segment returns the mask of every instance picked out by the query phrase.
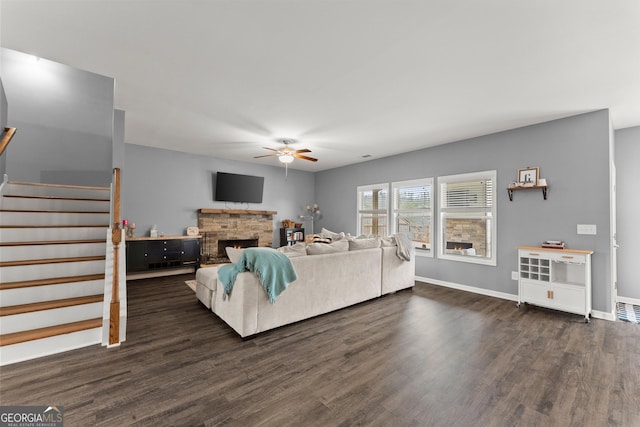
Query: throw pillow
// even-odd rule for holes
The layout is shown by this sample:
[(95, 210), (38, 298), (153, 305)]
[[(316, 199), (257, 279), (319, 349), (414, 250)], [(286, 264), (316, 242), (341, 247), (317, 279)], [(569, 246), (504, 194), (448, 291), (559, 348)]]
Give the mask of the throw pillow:
[(329, 238), (333, 241), (335, 241), (346, 238), (345, 237), (345, 233), (343, 232), (338, 233), (334, 232), (331, 231), (323, 227), (320, 233), (320, 236), (324, 238)]
[(397, 244), (394, 236), (387, 236), (389, 237), (385, 237), (381, 238), (381, 245), (382, 247), (386, 247), (397, 246)]
[(307, 246), (307, 255), (315, 255), (345, 252), (349, 251), (349, 246), (347, 240), (339, 240), (330, 244), (320, 243), (313, 243)]
[(328, 237), (323, 237), (319, 235), (315, 235), (313, 238), (313, 243), (324, 243), (328, 244), (332, 242), (332, 239)]
[(359, 239), (351, 239), (347, 242), (349, 242), (349, 250), (351, 251), (358, 250), (375, 248), (379, 248), (381, 244), (380, 238), (376, 237), (375, 238)]
[(241, 257), (244, 250), (245, 249), (238, 249), (231, 247), (227, 247), (225, 248), (227, 255), (231, 262), (235, 264), (240, 258)]
[(282, 252), (289, 258), (301, 256), (307, 256), (306, 247), (306, 243), (301, 242), (291, 246), (286, 246), (278, 248), (278, 251)]

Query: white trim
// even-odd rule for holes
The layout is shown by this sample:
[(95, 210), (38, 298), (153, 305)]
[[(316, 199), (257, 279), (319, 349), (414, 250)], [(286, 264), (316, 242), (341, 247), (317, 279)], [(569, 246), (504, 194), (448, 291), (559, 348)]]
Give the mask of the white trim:
[[(357, 186), (357, 205), (356, 209), (357, 217), (357, 235), (363, 234), (362, 233), (361, 229), (362, 223), (361, 213), (374, 213), (382, 211), (386, 212), (386, 222), (385, 227), (387, 231), (387, 235), (390, 228), (390, 199), (390, 185), (387, 181), (387, 183), (371, 184)], [(362, 199), (362, 192), (370, 190), (384, 189), (386, 188), (387, 194), (387, 203), (385, 208), (381, 209), (365, 210), (360, 208)]]
[(636, 305), (640, 306), (640, 299), (634, 298), (624, 297), (618, 296), (617, 298), (617, 302)]
[[(436, 258), (441, 259), (459, 262), (464, 262), (492, 266), (497, 266), (497, 209), (498, 202), (497, 179), (497, 170), (489, 170), (485, 171), (444, 176), (438, 176), (436, 182), (437, 200), (437, 217)], [(455, 218), (468, 218), (489, 219), (490, 228), (488, 233), (490, 256), (474, 257), (446, 253), (446, 244), (444, 220), (449, 217)], [(492, 202), (490, 210), (491, 214), (477, 215), (477, 212), (487, 212), (488, 208), (444, 208), (443, 204), (446, 199), (442, 186), (462, 182), (472, 181), (474, 180), (491, 180)]]
[(519, 297), (516, 295), (502, 292), (489, 290), (481, 288), (444, 281), (441, 280), (428, 278), (419, 276), (415, 276), (415, 280), (427, 284), (431, 284), (474, 293), (483, 295), (507, 300), (517, 302)]
[[(518, 296), (516, 295), (495, 291), (485, 289), (466, 285), (418, 276), (416, 275), (414, 279), (417, 281), (427, 285), (431, 284), (469, 292), (491, 297), (503, 299), (516, 302), (518, 301)], [(591, 317), (610, 321), (617, 321), (617, 314), (592, 310)]]
[(593, 318), (594, 318), (611, 321), (615, 321), (617, 320), (617, 316), (615, 314), (604, 312), (593, 310), (592, 309), (591, 316)]
[(396, 197), (396, 190), (400, 188), (419, 186), (425, 186), (429, 187), (431, 197), (429, 209), (403, 210), (401, 212), (412, 212), (429, 215), (429, 232), (431, 248), (427, 249), (415, 248), (416, 255), (420, 252), (419, 256), (433, 258), (435, 252), (431, 249), (434, 245), (434, 234), (435, 202), (435, 181), (434, 177), (425, 177), (416, 179), (400, 181), (395, 181), (391, 182), (390, 191), (389, 224), (390, 234), (399, 233), (396, 229), (396, 217), (397, 211), (401, 211), (397, 207), (398, 201)]
[(432, 258), (433, 258), (433, 251), (430, 249), (415, 248), (415, 254), (417, 257)]

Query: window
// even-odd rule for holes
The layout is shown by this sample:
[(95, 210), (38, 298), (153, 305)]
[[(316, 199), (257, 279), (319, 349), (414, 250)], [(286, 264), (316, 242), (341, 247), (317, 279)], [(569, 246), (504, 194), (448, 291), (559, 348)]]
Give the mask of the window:
[(495, 193), (496, 171), (487, 171), (475, 173), (438, 177), (439, 195), (439, 209), (438, 258), (491, 265), (496, 266), (496, 212)]
[(431, 254), (431, 238), (433, 226), (432, 204), (433, 202), (433, 178), (426, 178), (417, 180), (394, 182), (392, 184), (393, 198), (393, 214), (392, 233), (407, 233), (420, 253), (427, 254)]
[(358, 187), (358, 234), (381, 236), (387, 236), (388, 232), (388, 215), (389, 197), (388, 199), (389, 186), (387, 182), (382, 184), (368, 185)]

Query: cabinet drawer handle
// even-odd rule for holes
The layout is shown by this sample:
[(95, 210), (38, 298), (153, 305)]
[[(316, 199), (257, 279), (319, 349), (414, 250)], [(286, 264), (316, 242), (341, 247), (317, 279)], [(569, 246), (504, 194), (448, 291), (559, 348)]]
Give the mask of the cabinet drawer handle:
[(530, 256), (540, 256), (540, 254), (538, 253), (529, 253)]
[(572, 259), (575, 257), (571, 256), (562, 256), (563, 259)]

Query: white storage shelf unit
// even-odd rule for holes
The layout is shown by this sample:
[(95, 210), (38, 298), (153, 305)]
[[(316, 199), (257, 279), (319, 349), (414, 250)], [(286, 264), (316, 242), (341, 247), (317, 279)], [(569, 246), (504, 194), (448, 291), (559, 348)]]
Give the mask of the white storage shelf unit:
[(591, 312), (591, 256), (593, 252), (584, 250), (552, 249), (537, 247), (523, 246), (518, 248), (519, 286), (518, 304), (527, 303), (577, 314), (584, 315), (588, 323)]

